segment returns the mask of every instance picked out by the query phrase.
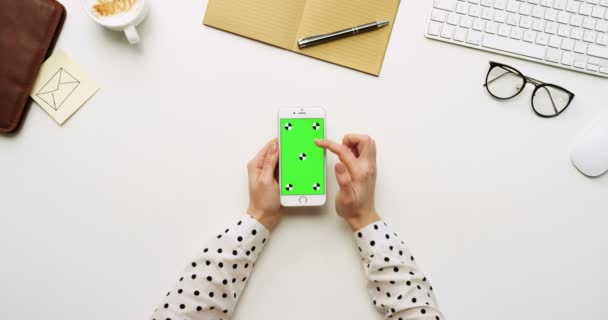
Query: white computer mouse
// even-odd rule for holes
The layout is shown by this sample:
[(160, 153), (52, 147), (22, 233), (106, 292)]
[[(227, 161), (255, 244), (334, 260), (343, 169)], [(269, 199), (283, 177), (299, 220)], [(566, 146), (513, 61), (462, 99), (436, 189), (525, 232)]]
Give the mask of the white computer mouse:
[(604, 112), (592, 121), (590, 125), (581, 132), (574, 141), (571, 147), (571, 160), (574, 166), (583, 174), (590, 177), (597, 177), (608, 171), (608, 112)]

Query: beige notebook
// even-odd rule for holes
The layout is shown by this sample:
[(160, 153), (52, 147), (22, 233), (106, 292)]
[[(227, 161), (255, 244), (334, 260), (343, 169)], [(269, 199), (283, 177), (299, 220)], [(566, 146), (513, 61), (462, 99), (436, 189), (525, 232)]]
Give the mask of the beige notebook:
[[(209, 0), (203, 24), (217, 28), (292, 51), (378, 76), (379, 75), (399, 4), (400, 0)], [(389, 26), (370, 32), (304, 49), (298, 49), (297, 41), (302, 38), (339, 30), (379, 20), (390, 20)]]

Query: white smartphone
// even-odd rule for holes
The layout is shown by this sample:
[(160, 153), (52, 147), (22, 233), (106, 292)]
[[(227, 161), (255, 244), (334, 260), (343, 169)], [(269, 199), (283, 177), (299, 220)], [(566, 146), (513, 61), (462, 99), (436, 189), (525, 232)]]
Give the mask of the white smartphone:
[(278, 115), (279, 143), (279, 183), (281, 188), (280, 195), (280, 201), (283, 206), (322, 206), (326, 201), (326, 154), (324, 149), (316, 146), (313, 140), (325, 138), (325, 112), (323, 108), (317, 107), (302, 107), (300, 108), (281, 108)]

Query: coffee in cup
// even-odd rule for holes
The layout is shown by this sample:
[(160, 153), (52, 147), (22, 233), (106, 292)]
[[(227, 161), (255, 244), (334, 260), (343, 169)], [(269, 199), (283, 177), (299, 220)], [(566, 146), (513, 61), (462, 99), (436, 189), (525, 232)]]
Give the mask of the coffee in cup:
[(129, 42), (133, 44), (137, 43), (141, 40), (135, 27), (145, 19), (149, 9), (147, 0), (81, 0), (84, 8), (87, 13), (94, 21), (107, 28), (113, 30), (123, 30)]

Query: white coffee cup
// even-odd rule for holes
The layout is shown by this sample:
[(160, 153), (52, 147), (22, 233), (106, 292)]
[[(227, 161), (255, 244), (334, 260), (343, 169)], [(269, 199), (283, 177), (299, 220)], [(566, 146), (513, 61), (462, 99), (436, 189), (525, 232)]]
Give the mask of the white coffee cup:
[(99, 1), (95, 0), (81, 0), (82, 5), (88, 16), (99, 24), (111, 30), (119, 31), (123, 31), (131, 44), (135, 44), (139, 42), (140, 38), (136, 28), (147, 16), (149, 9), (149, 4), (147, 0), (136, 0), (132, 8), (125, 12), (118, 13), (111, 16), (98, 16), (93, 13), (93, 6)]

